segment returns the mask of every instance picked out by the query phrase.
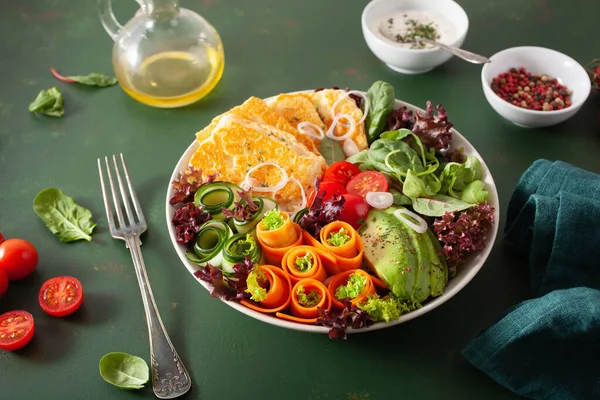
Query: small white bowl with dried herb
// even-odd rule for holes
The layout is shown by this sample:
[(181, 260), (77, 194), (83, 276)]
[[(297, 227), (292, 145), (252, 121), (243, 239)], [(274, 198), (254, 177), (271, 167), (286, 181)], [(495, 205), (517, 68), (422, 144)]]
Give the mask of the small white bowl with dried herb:
[(466, 12), (453, 0), (373, 0), (364, 8), (361, 19), (362, 30), (366, 42), (371, 51), (390, 68), (398, 72), (406, 74), (417, 74), (427, 72), (449, 60), (452, 54), (437, 47), (419, 42), (420, 37), (456, 47), (461, 47), (468, 31), (469, 21)]

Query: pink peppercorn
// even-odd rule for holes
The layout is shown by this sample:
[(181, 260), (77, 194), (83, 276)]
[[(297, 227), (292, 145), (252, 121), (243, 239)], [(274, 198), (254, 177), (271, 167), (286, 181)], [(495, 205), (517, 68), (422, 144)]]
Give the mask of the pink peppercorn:
[(549, 111), (567, 108), (571, 105), (571, 97), (572, 91), (565, 86), (558, 83), (557, 78), (552, 78), (544, 74), (532, 74), (522, 67), (520, 69), (512, 68), (508, 71), (500, 74), (493, 79), (491, 85), (492, 90), (500, 97), (504, 100), (518, 107), (540, 111)]

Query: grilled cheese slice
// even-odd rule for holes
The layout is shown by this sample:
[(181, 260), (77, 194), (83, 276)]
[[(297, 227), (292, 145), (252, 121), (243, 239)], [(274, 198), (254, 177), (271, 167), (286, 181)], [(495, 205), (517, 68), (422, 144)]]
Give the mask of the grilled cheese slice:
[[(355, 101), (350, 97), (346, 95), (336, 106), (335, 111), (336, 115), (342, 113), (352, 116), (356, 124), (355, 130), (350, 137), (356, 145), (359, 152), (368, 148), (368, 142), (365, 130), (364, 122), (358, 123), (363, 116), (362, 110), (357, 106)], [(326, 89), (310, 93), (310, 97), (320, 116), (325, 123), (329, 130), (335, 116), (331, 112), (333, 106), (338, 99), (345, 94), (345, 90)], [(347, 128), (344, 123), (345, 121), (342, 119), (335, 129), (335, 136), (342, 136), (347, 132)], [(344, 148), (343, 141), (339, 143)]]
[[(306, 93), (294, 93), (290, 94), (281, 94), (273, 97), (266, 101), (270, 109), (276, 112), (288, 121), (296, 130), (300, 122), (309, 122), (321, 128), (325, 132), (327, 128), (312, 102), (310, 94)], [(318, 147), (321, 141), (309, 136), (304, 136)], [(306, 140), (301, 141), (306, 144)]]
[(225, 113), (214, 118), (208, 126), (196, 134), (197, 140), (202, 141), (209, 137), (214, 129), (217, 125), (222, 117), (226, 115), (235, 115), (244, 118), (248, 120), (273, 126), (294, 136), (299, 141), (305, 145), (314, 154), (319, 155), (317, 147), (310, 138), (302, 134), (281, 115), (269, 108), (263, 100), (253, 96), (248, 99), (242, 104), (233, 108)]
[[(327, 166), (323, 157), (312, 152), (293, 135), (274, 126), (232, 114), (225, 114), (219, 118), (209, 135), (198, 141), (198, 147), (190, 161), (191, 165), (207, 174), (219, 172), (218, 180), (241, 184), (249, 170), (256, 165), (266, 162), (271, 162), (283, 168), (290, 178), (298, 179), (306, 194), (313, 188), (316, 178), (321, 178)], [(293, 210), (301, 204), (301, 191), (295, 184), (290, 182), (274, 195), (268, 192), (255, 192), (256, 194), (272, 197), (286, 210)], [(276, 167), (264, 166), (251, 174), (255, 185), (275, 186), (281, 180), (281, 173)]]

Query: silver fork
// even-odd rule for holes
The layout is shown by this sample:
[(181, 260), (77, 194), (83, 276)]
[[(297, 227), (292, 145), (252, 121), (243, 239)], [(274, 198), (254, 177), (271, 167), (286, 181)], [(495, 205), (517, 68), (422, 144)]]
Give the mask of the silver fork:
[[(106, 170), (114, 207), (112, 206), (107, 193), (101, 161), (98, 158), (98, 166), (102, 191), (110, 233), (113, 238), (124, 240), (131, 253), (136, 274), (141, 292), (149, 332), (151, 363), (151, 372), (153, 391), (158, 398), (165, 399), (175, 398), (187, 392), (191, 387), (191, 381), (188, 373), (180, 359), (170, 340), (160, 317), (152, 292), (142, 256), (140, 236), (148, 228), (136, 193), (132, 185), (123, 155), (119, 154), (128, 189), (126, 189), (122, 179), (116, 157), (112, 155), (112, 163), (117, 178), (120, 195), (120, 199), (115, 186), (108, 157), (105, 157)], [(112, 210), (116, 211), (116, 218)]]

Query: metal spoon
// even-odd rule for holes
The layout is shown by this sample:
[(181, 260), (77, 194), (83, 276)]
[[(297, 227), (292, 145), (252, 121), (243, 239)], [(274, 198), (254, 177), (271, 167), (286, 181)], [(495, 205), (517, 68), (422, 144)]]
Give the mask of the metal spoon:
[(469, 62), (476, 64), (490, 63), (491, 60), (481, 55), (470, 52), (457, 47), (452, 46), (440, 43), (436, 41), (420, 37), (416, 37), (414, 42), (421, 42), (437, 46)]

